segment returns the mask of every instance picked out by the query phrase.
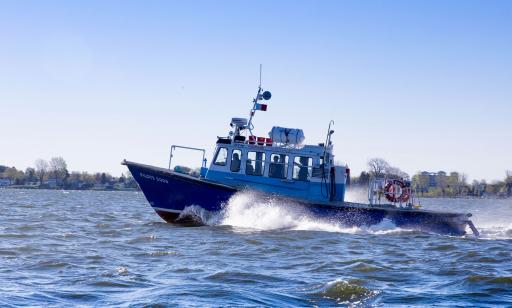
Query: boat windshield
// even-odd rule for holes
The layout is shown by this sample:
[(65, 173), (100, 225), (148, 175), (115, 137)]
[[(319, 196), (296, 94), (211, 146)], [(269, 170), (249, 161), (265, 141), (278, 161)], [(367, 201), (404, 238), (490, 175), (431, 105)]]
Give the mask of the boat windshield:
[(227, 162), (228, 151), (227, 148), (223, 147), (222, 147), (218, 149), (214, 160), (214, 164), (217, 165), (221, 166), (225, 166)]

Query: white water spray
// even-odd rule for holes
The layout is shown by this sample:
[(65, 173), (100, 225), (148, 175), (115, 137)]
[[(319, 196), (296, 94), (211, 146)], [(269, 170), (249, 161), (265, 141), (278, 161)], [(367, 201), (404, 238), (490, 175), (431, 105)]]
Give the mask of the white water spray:
[(364, 233), (383, 234), (395, 232), (401, 232), (405, 230), (396, 227), (391, 221), (385, 219), (379, 224), (368, 227), (347, 227), (337, 222), (319, 219), (310, 216), (300, 205), (271, 199), (262, 199), (259, 195), (249, 192), (243, 192), (235, 195), (231, 198), (220, 213), (210, 213), (197, 206), (187, 207), (181, 215), (190, 215), (201, 219), (202, 222), (208, 225), (230, 226), (240, 231), (294, 230), (315, 231), (347, 233)]
[[(347, 227), (336, 221), (318, 219), (309, 215), (300, 205), (261, 197), (261, 195), (249, 192), (236, 193), (227, 203), (222, 211), (215, 213), (208, 212), (198, 206), (190, 206), (183, 211), (182, 216), (192, 216), (207, 225), (216, 226), (228, 226), (233, 227), (235, 231), (296, 230), (333, 232), (356, 234), (393, 234), (413, 231), (396, 227), (392, 221), (385, 219), (377, 225), (358, 227)], [(510, 201), (496, 200), (448, 199), (422, 199), (427, 208), (438, 210), (460, 212), (470, 212), (474, 213), (473, 221), (481, 233), (480, 239), (512, 239), (512, 219), (509, 205)], [(351, 201), (359, 201), (366, 192), (356, 190), (348, 193), (347, 199)], [(435, 204), (444, 204), (439, 207)]]
[(355, 186), (352, 186), (348, 187), (345, 193), (345, 201), (349, 202), (364, 203), (368, 203), (368, 188), (366, 187)]

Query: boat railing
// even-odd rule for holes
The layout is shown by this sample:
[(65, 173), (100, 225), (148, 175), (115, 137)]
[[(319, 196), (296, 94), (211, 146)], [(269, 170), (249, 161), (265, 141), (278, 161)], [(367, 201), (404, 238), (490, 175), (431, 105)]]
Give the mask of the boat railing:
[(171, 147), (169, 161), (169, 167), (167, 168), (171, 169), (171, 165), (173, 156), (173, 151), (174, 151), (179, 148), (180, 149), (190, 150), (197, 151), (201, 151), (202, 153), (202, 167), (205, 168), (206, 168), (206, 164), (207, 162), (205, 157), (206, 155), (206, 150), (201, 148), (197, 148), (184, 146), (176, 145), (172, 145)]
[(381, 203), (381, 198), (383, 197), (383, 193), (382, 190), (384, 186), (385, 180), (386, 179), (380, 178), (373, 178), (369, 181), (368, 198), (370, 205), (380, 205)]
[(416, 200), (409, 183), (401, 179), (385, 178), (378, 177), (374, 178), (371, 178), (369, 182), (368, 197), (370, 205), (383, 205), (382, 201), (401, 207), (406, 206), (410, 207), (419, 206), (414, 204)]

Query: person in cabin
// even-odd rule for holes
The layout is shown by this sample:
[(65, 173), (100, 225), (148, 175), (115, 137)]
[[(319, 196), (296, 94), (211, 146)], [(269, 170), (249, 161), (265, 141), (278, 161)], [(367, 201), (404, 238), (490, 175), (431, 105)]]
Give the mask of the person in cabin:
[(248, 158), (246, 161), (246, 174), (249, 175), (254, 175), (254, 168), (252, 164), (252, 160)]
[(298, 180), (303, 181), (307, 181), (308, 179), (308, 166), (309, 158), (307, 157), (300, 157), (299, 163), (300, 161), (298, 176)]
[(273, 158), (273, 162), (270, 163), (269, 170), (269, 176), (275, 178), (284, 178), (284, 171), (282, 159), (280, 160), (278, 155), (274, 155)]
[(234, 153), (232, 159), (230, 168), (231, 170), (231, 172), (238, 172), (240, 171), (240, 167), (241, 163), (240, 158), (238, 153)]
[(279, 160), (279, 173), (280, 177), (284, 179), (287, 175), (285, 173), (285, 166), (284, 155), (280, 155)]

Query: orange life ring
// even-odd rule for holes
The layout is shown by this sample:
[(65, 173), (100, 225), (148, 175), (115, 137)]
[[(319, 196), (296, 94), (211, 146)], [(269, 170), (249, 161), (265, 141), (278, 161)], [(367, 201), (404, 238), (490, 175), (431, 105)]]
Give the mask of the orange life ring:
[(394, 179), (395, 180), (389, 180), (387, 184), (385, 185), (384, 189), (384, 193), (387, 200), (394, 203), (401, 202), (407, 202), (409, 199), (411, 195), (411, 191), (409, 187), (406, 187), (405, 183), (403, 181)]

